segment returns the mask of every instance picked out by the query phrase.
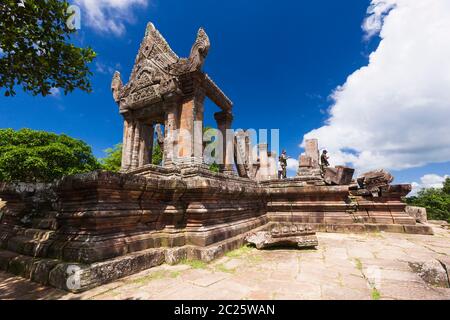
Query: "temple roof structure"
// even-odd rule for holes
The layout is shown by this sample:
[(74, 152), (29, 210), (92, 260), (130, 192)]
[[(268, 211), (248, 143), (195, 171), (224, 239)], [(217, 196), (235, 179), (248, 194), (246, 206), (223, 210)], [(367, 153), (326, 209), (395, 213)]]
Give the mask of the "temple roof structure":
[(200, 28), (188, 58), (181, 58), (172, 50), (167, 42), (153, 24), (149, 23), (146, 29), (145, 37), (142, 42), (128, 83), (124, 86), (119, 72), (115, 72), (112, 83), (112, 90), (115, 101), (119, 104), (121, 112), (144, 107), (160, 102), (174, 95), (188, 95), (192, 89), (192, 79), (198, 82), (200, 87), (205, 91), (205, 95), (224, 111), (231, 112), (233, 104), (230, 100), (208, 75), (203, 72), (202, 68), (210, 47), (209, 38), (204, 30)]

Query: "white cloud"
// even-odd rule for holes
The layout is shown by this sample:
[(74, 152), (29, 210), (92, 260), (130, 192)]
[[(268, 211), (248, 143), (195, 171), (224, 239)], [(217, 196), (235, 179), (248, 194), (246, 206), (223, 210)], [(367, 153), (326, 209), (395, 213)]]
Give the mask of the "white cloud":
[(116, 35), (123, 35), (125, 32), (125, 22), (132, 22), (134, 19), (132, 9), (136, 7), (144, 7), (148, 4), (149, 0), (74, 0), (75, 4), (80, 6), (81, 10), (81, 21), (82, 25), (85, 24), (102, 33), (112, 33)]
[(443, 183), (444, 183), (446, 179), (450, 177), (449, 175), (441, 176), (434, 174), (428, 174), (421, 177), (420, 182), (421, 183), (415, 182), (412, 183), (413, 190), (409, 196), (413, 196), (417, 194), (420, 190), (425, 189), (436, 188), (438, 189), (443, 188)]
[(58, 98), (61, 96), (61, 90), (58, 88), (52, 88), (50, 89), (51, 97)]
[(381, 41), (378, 48), (370, 55), (369, 64), (350, 75), (345, 83), (334, 91), (332, 95), (334, 102), (330, 109), (329, 117), (325, 125), (306, 134), (304, 138), (318, 138), (321, 145), (331, 151), (331, 160), (335, 163), (347, 163), (362, 171), (382, 168), (398, 170), (422, 166), (429, 163), (450, 161), (450, 5), (450, 0), (372, 0), (372, 4), (368, 11), (369, 17), (362, 26), (368, 38), (380, 32)]
[(374, 36), (380, 32), (383, 25), (384, 19), (391, 9), (395, 8), (395, 1), (372, 1), (371, 5), (367, 10), (368, 15), (364, 21), (362, 26), (366, 34), (366, 38), (370, 38)]
[(287, 160), (287, 169), (289, 170), (293, 170), (297, 171), (299, 166), (299, 161), (295, 159), (291, 159), (291, 158)]
[(115, 71), (115, 69), (114, 68), (110, 66), (105, 64), (98, 61), (96, 63), (96, 71), (102, 74), (108, 74), (113, 75)]

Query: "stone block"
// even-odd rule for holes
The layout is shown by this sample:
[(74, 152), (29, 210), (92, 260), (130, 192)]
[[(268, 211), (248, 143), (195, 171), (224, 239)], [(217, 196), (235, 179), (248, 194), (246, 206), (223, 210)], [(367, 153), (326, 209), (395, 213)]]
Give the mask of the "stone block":
[(58, 260), (44, 259), (40, 259), (35, 261), (32, 265), (31, 270), (31, 280), (38, 283), (45, 285), (49, 285), (49, 275), (52, 269), (54, 269), (57, 265), (59, 263)]
[(178, 263), (183, 260), (187, 259), (187, 249), (185, 248), (175, 248), (173, 249), (169, 249), (165, 250), (165, 262), (170, 265), (174, 265)]
[(285, 225), (274, 225), (270, 231), (261, 231), (248, 234), (245, 239), (246, 242), (255, 245), (257, 249), (264, 249), (276, 247), (290, 247), (303, 248), (314, 247), (318, 245), (318, 241), (316, 236), (311, 227), (307, 226)]
[(434, 235), (433, 229), (429, 226), (423, 225), (404, 225), (403, 227), (405, 233), (414, 234), (430, 235)]
[(60, 263), (50, 271), (48, 278), (48, 283), (52, 286), (64, 290), (74, 292), (81, 292), (85, 288), (89, 288), (89, 282), (86, 276), (87, 274), (83, 270), (89, 268), (85, 265), (75, 264)]
[(407, 206), (406, 209), (405, 208), (407, 214), (416, 220), (416, 222), (422, 223), (426, 223), (427, 221), (427, 213), (426, 208), (411, 206)]
[(339, 166), (334, 168), (330, 167), (326, 168), (325, 171), (324, 179), (327, 184), (332, 185), (350, 185), (352, 181), (354, 172), (355, 172), (355, 169), (341, 166)]
[(312, 158), (309, 156), (305, 155), (301, 155), (299, 159), (299, 167), (303, 168), (307, 168), (312, 167)]
[(7, 271), (8, 269), (9, 264), (12, 259), (18, 256), (18, 255), (19, 254), (4, 250), (0, 250), (0, 270)]
[(20, 255), (10, 260), (10, 262), (8, 268), (8, 272), (25, 278), (30, 279), (31, 277), (31, 272), (34, 260), (33, 258), (21, 255)]
[(445, 288), (449, 288), (450, 286), (446, 268), (443, 265), (443, 264), (436, 260), (429, 260), (429, 261), (417, 263), (409, 263), (411, 269), (419, 275), (426, 283), (436, 286)]
[(319, 168), (320, 166), (319, 157), (320, 159), (319, 153), (318, 140), (316, 139), (310, 139), (305, 141), (305, 155), (311, 158), (312, 167), (315, 168)]

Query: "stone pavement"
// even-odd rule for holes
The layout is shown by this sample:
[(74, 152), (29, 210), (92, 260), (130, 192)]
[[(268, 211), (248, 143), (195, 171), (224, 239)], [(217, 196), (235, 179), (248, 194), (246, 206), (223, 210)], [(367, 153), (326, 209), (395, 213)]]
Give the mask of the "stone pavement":
[(411, 262), (425, 262), (437, 259), (450, 268), (450, 231), (435, 227), (436, 236), (382, 233), (370, 234), (332, 234), (318, 233), (319, 245), (318, 250), (281, 250), (259, 251), (253, 248), (244, 247), (229, 253), (224, 257), (208, 264), (197, 261), (187, 261), (183, 264), (173, 266), (163, 265), (80, 294), (71, 294), (51, 288), (43, 287), (23, 279), (0, 272), (0, 299), (189, 299), (231, 299), (235, 300), (260, 299), (405, 299), (450, 299), (450, 289), (428, 285), (410, 266)]

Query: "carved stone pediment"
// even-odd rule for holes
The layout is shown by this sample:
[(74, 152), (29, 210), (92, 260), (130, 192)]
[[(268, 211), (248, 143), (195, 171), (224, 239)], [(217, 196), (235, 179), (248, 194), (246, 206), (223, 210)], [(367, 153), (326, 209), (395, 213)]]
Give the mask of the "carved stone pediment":
[(154, 26), (152, 23), (149, 23), (146, 30), (145, 36), (141, 44), (128, 84), (123, 86), (120, 78), (120, 74), (115, 74), (112, 86), (113, 94), (115, 101), (119, 103), (121, 110), (134, 109), (156, 102), (161, 101), (166, 94), (180, 92), (182, 91), (180, 78), (193, 72), (200, 72), (210, 47), (209, 38), (203, 29), (199, 30), (196, 40), (193, 46), (189, 57), (180, 59), (172, 50), (165, 39)]

